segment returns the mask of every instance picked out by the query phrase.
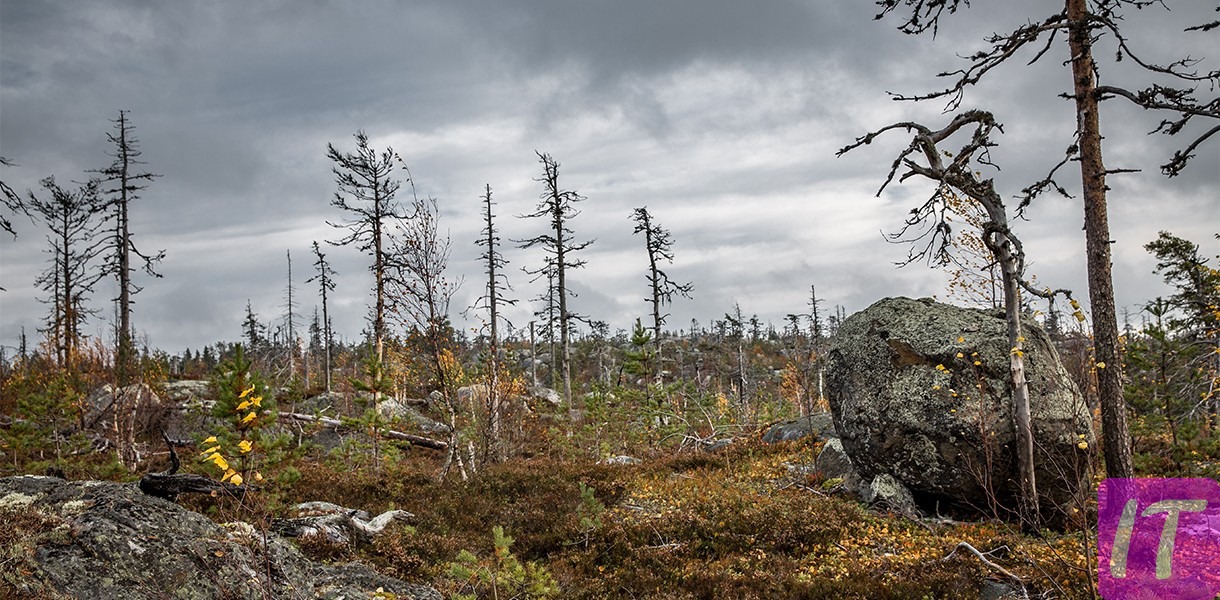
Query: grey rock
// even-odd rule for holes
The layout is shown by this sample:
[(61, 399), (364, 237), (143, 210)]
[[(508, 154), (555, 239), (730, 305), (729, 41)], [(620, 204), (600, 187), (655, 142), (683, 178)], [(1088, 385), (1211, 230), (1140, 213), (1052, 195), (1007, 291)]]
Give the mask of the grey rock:
[(214, 401), (211, 383), (205, 380), (179, 380), (164, 383), (161, 387), (163, 389), (165, 398), (185, 407), (197, 404), (205, 405), (209, 410)]
[(849, 493), (862, 496), (865, 489), (861, 478), (845, 451), (840, 438), (830, 438), (824, 444), (815, 460), (813, 468), (827, 480), (836, 479), (841, 479), (843, 489)]
[(837, 435), (834, 429), (832, 413), (827, 412), (820, 412), (804, 416), (797, 419), (772, 424), (762, 436), (763, 443), (773, 443), (796, 440), (811, 436), (824, 440)]
[(623, 455), (605, 458), (601, 462), (601, 464), (612, 465), (634, 465), (641, 464), (641, 460), (634, 457)]
[[(830, 344), (827, 373), (828, 398), (845, 451), (865, 479), (888, 473), (918, 496), (964, 508), (988, 507), (991, 492), (1003, 507), (1015, 508), (1018, 491), (1006, 321), (999, 312), (957, 308), (927, 299), (890, 298), (882, 300), (845, 320)], [(1050, 339), (1036, 323), (1024, 322), (1025, 364), (1031, 398), (1032, 420), (1037, 442), (1036, 473), (1040, 496), (1050, 519), (1063, 514), (1057, 510), (1087, 492), (1088, 453), (1077, 448), (1079, 441), (1094, 442), (1090, 412), (1060, 361)]]
[(392, 420), (407, 424), (424, 432), (432, 434), (444, 434), (449, 432), (449, 426), (426, 416), (405, 402), (394, 399), (384, 399), (378, 405), (379, 412), (384, 416)]
[(107, 384), (95, 390), (84, 401), (85, 416), (84, 421), (87, 428), (99, 428), (104, 431), (113, 428), (116, 410), (122, 417), (155, 407), (162, 407), (163, 401), (147, 384), (139, 383), (120, 388)]
[(214, 598), (367, 598), (379, 587), (402, 598), (441, 599), (436, 590), (378, 574), (362, 564), (328, 565), (308, 561), (294, 545), (273, 533), (264, 534), (247, 523), (217, 524), (174, 503), (142, 494), (134, 484), (88, 481), (67, 482), (56, 478), (20, 476), (0, 478), (0, 513), (9, 522), (22, 523), (21, 538), (29, 551), (19, 555), (20, 564), (6, 565), (5, 584), (16, 588), (17, 595), (59, 595), (86, 600), (120, 598), (137, 600), (171, 598), (208, 600)]
[(292, 405), (284, 406), (283, 409), (288, 411), (309, 413), (320, 412), (330, 415), (338, 415), (348, 407), (350, 403), (348, 399), (337, 391), (323, 391), (323, 393), (301, 400), (295, 401)]
[(1008, 582), (999, 582), (991, 580), (984, 580), (980, 591), (979, 600), (1028, 600), (1029, 597), (1025, 590), (1019, 586)]
[(562, 397), (556, 390), (542, 386), (534, 386), (529, 389), (529, 395), (530, 399), (539, 400), (543, 400), (557, 406), (562, 403)]
[(913, 515), (917, 510), (913, 496), (909, 490), (892, 476), (888, 474), (881, 474), (874, 478), (865, 492), (862, 500), (871, 505), (879, 505), (894, 511)]

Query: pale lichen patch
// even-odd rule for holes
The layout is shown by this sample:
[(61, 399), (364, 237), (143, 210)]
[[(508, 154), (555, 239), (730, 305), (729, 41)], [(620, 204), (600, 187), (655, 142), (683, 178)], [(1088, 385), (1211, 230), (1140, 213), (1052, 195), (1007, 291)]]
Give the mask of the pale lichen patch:
[(33, 503), (37, 497), (24, 494), (19, 492), (15, 492), (0, 498), (0, 509), (25, 507)]

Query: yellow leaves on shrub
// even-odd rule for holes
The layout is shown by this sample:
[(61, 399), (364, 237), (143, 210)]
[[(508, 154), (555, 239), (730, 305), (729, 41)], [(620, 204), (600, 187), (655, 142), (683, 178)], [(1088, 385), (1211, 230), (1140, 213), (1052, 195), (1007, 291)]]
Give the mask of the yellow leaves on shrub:
[(239, 442), (238, 446), (241, 453), (245, 454), (251, 452), (253, 448), (253, 443), (249, 440), (244, 439)]
[(214, 454), (210, 457), (211, 462), (212, 462), (219, 468), (226, 471), (230, 469), (229, 465), (226, 459), (218, 453)]

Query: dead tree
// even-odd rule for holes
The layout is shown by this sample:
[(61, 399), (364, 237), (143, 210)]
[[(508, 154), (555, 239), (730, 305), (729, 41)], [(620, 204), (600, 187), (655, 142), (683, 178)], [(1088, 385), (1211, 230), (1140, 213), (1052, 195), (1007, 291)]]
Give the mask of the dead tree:
[(456, 382), (455, 371), (459, 368), (451, 348), (452, 337), (448, 314), (451, 300), (462, 282), (448, 279), (445, 274), (450, 253), (450, 240), (447, 233), (442, 234), (439, 229), (439, 210), (435, 198), (415, 199), (412, 206), (413, 218), (402, 223), (393, 248), (393, 265), (396, 272), (391, 290), (399, 310), (395, 313), (405, 326), (421, 333), (429, 355), (434, 382), (439, 388), (442, 404), (448, 412), (449, 426), (448, 454), (438, 478), (444, 480), (454, 461), (458, 463), (463, 479), (467, 476), (457, 445)]
[(544, 189), (535, 212), (520, 216), (524, 218), (549, 218), (550, 232), (520, 242), (520, 248), (541, 247), (547, 255), (546, 265), (542, 269), (527, 272), (534, 274), (554, 274), (553, 284), (550, 288), (558, 313), (560, 353), (559, 362), (564, 384), (564, 401), (572, 409), (570, 332), (572, 321), (578, 318), (568, 307), (568, 297), (573, 293), (568, 289), (567, 278), (569, 270), (584, 267), (587, 261), (573, 258), (573, 254), (590, 246), (594, 240), (575, 242), (568, 223), (579, 214), (574, 205), (587, 199), (574, 191), (562, 189), (559, 182), (559, 163), (549, 154), (536, 152), (544, 168), (543, 176), (535, 180), (543, 183)]
[(47, 238), (51, 265), (36, 279), (35, 284), (51, 296), (44, 301), (52, 307), (46, 322), (48, 340), (55, 349), (59, 366), (69, 372), (73, 369), (81, 337), (81, 328), (87, 317), (95, 312), (85, 307), (85, 302), (105, 273), (91, 267), (102, 249), (95, 238), (99, 224), (94, 217), (98, 199), (99, 182), (92, 179), (73, 192), (60, 187), (51, 176), (41, 182), (49, 197), (40, 199), (31, 192), (28, 196), (28, 207), (37, 214), (49, 231)]
[(500, 396), (501, 391), (499, 353), (499, 323), (502, 318), (499, 312), (501, 304), (515, 305), (517, 300), (504, 297), (511, 288), (503, 270), (507, 265), (507, 261), (498, 249), (501, 242), (494, 225), (492, 191), (488, 183), (483, 199), (485, 226), (476, 244), (485, 247), (480, 257), (484, 264), (487, 278), (485, 292), (476, 305), (482, 305), (488, 312), (487, 324), (489, 339), (487, 359), (487, 396), (485, 404), (487, 413), (486, 434), (487, 454), (494, 459), (500, 459), (502, 404)]
[(313, 251), (316, 258), (314, 265), (318, 273), (305, 282), (310, 283), (317, 281), (319, 285), (322, 305), (322, 319), (321, 330), (324, 349), (324, 362), (326, 391), (330, 394), (332, 386), (331, 363), (331, 354), (333, 342), (333, 334), (328, 309), (328, 293), (335, 289), (335, 283), (333, 277), (336, 273), (329, 265), (324, 254), (320, 252), (319, 244), (315, 240), (312, 245)]
[[(7, 210), (14, 214), (23, 214), (29, 216), (30, 214), (21, 196), (15, 192), (11, 186), (0, 179), (0, 201)], [(13, 225), (4, 214), (0, 214), (0, 230), (6, 231), (16, 239), (16, 233)], [(0, 157), (0, 165), (5, 166), (15, 166), (12, 162), (3, 157)]]
[[(859, 138), (852, 144), (840, 150), (839, 155), (871, 142), (889, 131), (904, 131), (913, 135), (911, 142), (896, 158), (877, 194), (881, 194), (902, 169), (899, 182), (918, 175), (936, 182), (935, 190), (928, 200), (911, 211), (903, 228), (892, 239), (907, 239), (913, 234), (918, 244), (902, 265), (923, 259), (942, 265), (950, 261), (953, 231), (947, 221), (955, 191), (967, 195), (986, 210), (987, 219), (982, 225), (981, 237), (1001, 270), (1008, 342), (1010, 346), (1010, 370), (1013, 392), (1014, 426), (1018, 443), (1018, 466), (1022, 501), (1021, 514), (1026, 524), (1036, 526), (1040, 520), (1034, 466), (1034, 447), (1029, 394), (1024, 368), (1020, 297), (1021, 289), (1043, 298), (1060, 292), (1071, 298), (1067, 290), (1049, 291), (1035, 289), (1024, 280), (1025, 254), (1022, 244), (1010, 228), (1006, 206), (990, 178), (983, 178), (979, 170), (991, 166), (992, 133), (1003, 130), (989, 112), (975, 110), (957, 114), (945, 128), (935, 130), (916, 122), (902, 122), (889, 125)], [(968, 138), (955, 153), (943, 150), (941, 145), (963, 137)]]
[(659, 265), (662, 261), (672, 264), (674, 259), (671, 233), (654, 222), (646, 207), (640, 207), (633, 210), (633, 218), (636, 223), (633, 234), (644, 233), (649, 264), (649, 270), (646, 276), (649, 286), (650, 295), (646, 300), (652, 305), (653, 338), (659, 346), (662, 326), (669, 315), (661, 312), (662, 307), (671, 304), (675, 293), (689, 300), (692, 287), (690, 282), (680, 284), (673, 282)]
[[(1129, 25), (1122, 14), (1124, 8), (1147, 9), (1161, 3), (1148, 0), (1064, 0), (1064, 9), (1041, 19), (1032, 19), (1006, 34), (991, 34), (984, 39), (990, 47), (964, 57), (967, 66), (940, 74), (952, 83), (940, 91), (911, 96), (895, 95), (900, 100), (945, 99), (949, 111), (957, 111), (967, 88), (978, 84), (988, 73), (1025, 52), (1032, 54), (1027, 63), (1037, 62), (1051, 49), (1057, 36), (1067, 41), (1065, 66), (1070, 65), (1071, 92), (1060, 95), (1072, 101), (1078, 127), (1064, 157), (1045, 178), (1024, 190), (1023, 205), (1042, 192), (1052, 189), (1066, 196), (1068, 192), (1053, 179), (1057, 170), (1071, 161), (1079, 161), (1083, 200), (1090, 302), (1092, 310), (1095, 360), (1107, 367), (1098, 371), (1106, 470), (1109, 477), (1129, 478), (1134, 476), (1122, 384), (1121, 359), (1111, 268), (1111, 246), (1107, 210), (1107, 175), (1123, 170), (1108, 170), (1103, 161), (1099, 105), (1103, 100), (1120, 98), (1165, 115), (1153, 132), (1171, 135), (1185, 134), (1189, 141), (1160, 168), (1170, 178), (1180, 173), (1203, 142), (1220, 132), (1220, 98), (1202, 99), (1195, 97), (1199, 87), (1213, 93), (1220, 81), (1220, 70), (1197, 71), (1199, 61), (1189, 56), (1161, 64), (1146, 60), (1134, 51), (1123, 32)], [(879, 18), (900, 10), (907, 16), (898, 29), (908, 34), (937, 33), (944, 19), (970, 4), (969, 0), (878, 0)], [(1134, 64), (1149, 80), (1133, 87), (1100, 83), (1101, 72), (1092, 49), (1106, 37), (1113, 39), (1115, 60)], [(1185, 29), (1184, 34), (1205, 33), (1220, 27), (1220, 22), (1200, 15), (1200, 24)]]
[(145, 274), (155, 278), (162, 277), (154, 268), (165, 256), (164, 250), (148, 255), (142, 253), (134, 243), (130, 226), (130, 205), (146, 187), (146, 183), (161, 175), (140, 171), (141, 159), (138, 141), (133, 132), (134, 127), (127, 118), (127, 111), (120, 110), (118, 119), (114, 120), (114, 132), (107, 134), (108, 141), (114, 145), (114, 161), (109, 167), (99, 170), (103, 187), (101, 193), (106, 199), (102, 206), (109, 224), (105, 238), (110, 251), (103, 270), (116, 278), (118, 290), (116, 301), (116, 374), (119, 387), (131, 384), (134, 374), (135, 352), (131, 319), (133, 296), (143, 289), (132, 282), (132, 275), (136, 270), (132, 263), (132, 256), (138, 259)]
[(338, 188), (331, 204), (345, 213), (349, 219), (339, 223), (326, 222), (331, 226), (349, 231), (345, 237), (328, 243), (337, 246), (356, 245), (358, 249), (372, 258), (370, 270), (374, 279), (374, 305), (370, 316), (375, 356), (378, 363), (383, 362), (387, 314), (390, 310), (387, 286), (390, 282), (392, 254), (391, 245), (392, 223), (407, 218), (394, 198), (402, 183), (393, 177), (395, 153), (390, 147), (380, 153), (370, 147), (367, 135), (361, 130), (355, 134), (357, 148), (355, 153), (340, 152), (330, 143), (327, 147), (327, 157), (333, 162), (332, 169)]

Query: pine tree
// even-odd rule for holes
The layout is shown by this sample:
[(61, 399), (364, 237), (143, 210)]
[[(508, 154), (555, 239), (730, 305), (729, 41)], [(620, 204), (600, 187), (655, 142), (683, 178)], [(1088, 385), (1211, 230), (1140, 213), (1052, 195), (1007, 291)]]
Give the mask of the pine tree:
[(141, 263), (140, 268), (150, 277), (161, 278), (154, 268), (165, 256), (165, 250), (149, 255), (143, 254), (135, 245), (130, 226), (130, 204), (139, 198), (139, 192), (147, 188), (147, 183), (160, 175), (140, 170), (141, 160), (138, 140), (134, 135), (134, 127), (127, 118), (127, 111), (120, 110), (118, 119), (114, 120), (114, 132), (107, 134), (108, 141), (114, 145), (114, 162), (108, 167), (99, 171), (103, 185), (102, 194), (106, 199), (102, 206), (109, 226), (104, 242), (111, 248), (103, 272), (116, 277), (119, 295), (116, 299), (116, 375), (120, 387), (131, 383), (134, 373), (136, 355), (133, 340), (134, 331), (131, 320), (133, 296), (143, 289), (133, 284), (132, 275), (136, 269), (132, 264), (132, 255)]
[(46, 322), (48, 339), (55, 349), (58, 365), (69, 372), (73, 369), (81, 336), (81, 328), (87, 317), (95, 312), (85, 307), (85, 302), (104, 273), (92, 268), (92, 263), (101, 250), (95, 240), (98, 224), (93, 218), (98, 198), (98, 182), (92, 179), (74, 191), (65, 190), (56, 183), (52, 176), (42, 180), (42, 186), (49, 194), (49, 198), (39, 198), (30, 193), (27, 204), (41, 219), (50, 232), (47, 238), (50, 245), (51, 264), (34, 283), (51, 296), (43, 301), (52, 306)]
[(485, 293), (478, 301), (488, 310), (488, 322), (489, 346), (487, 356), (487, 392), (486, 409), (488, 413), (486, 439), (488, 450), (487, 454), (496, 459), (500, 458), (501, 420), (500, 378), (499, 347), (499, 309), (502, 304), (515, 305), (517, 300), (505, 298), (505, 292), (511, 289), (503, 270), (507, 266), (507, 262), (499, 251), (500, 240), (494, 225), (492, 190), (487, 183), (483, 200), (485, 226), (481, 237), (476, 240), (476, 244), (485, 248), (480, 257), (485, 266), (486, 282)]
[(335, 289), (335, 283), (332, 277), (336, 274), (331, 268), (320, 248), (318, 242), (314, 241), (312, 247), (316, 259), (314, 265), (317, 271), (315, 275), (307, 280), (307, 284), (318, 281), (320, 290), (322, 312), (321, 331), (321, 344), (324, 351), (324, 367), (326, 392), (332, 392), (332, 358), (333, 334), (328, 309), (328, 293)]
[(650, 295), (646, 300), (652, 305), (652, 339), (659, 345), (661, 337), (661, 328), (669, 314), (661, 314), (661, 307), (672, 303), (673, 295), (677, 294), (689, 299), (692, 286), (690, 282), (681, 284), (673, 282), (659, 265), (662, 261), (671, 264), (674, 259), (671, 233), (654, 222), (646, 206), (634, 209), (633, 218), (637, 224), (633, 232), (635, 234), (644, 233), (649, 264), (649, 270), (646, 276), (649, 286)]
[(572, 321), (579, 318), (568, 306), (568, 297), (573, 294), (568, 287), (567, 278), (569, 270), (584, 267), (587, 261), (573, 258), (572, 254), (588, 248), (594, 241), (575, 242), (569, 224), (579, 213), (573, 206), (586, 199), (574, 191), (562, 189), (559, 182), (559, 163), (548, 154), (536, 152), (544, 168), (544, 176), (535, 180), (543, 183), (544, 189), (535, 212), (523, 215), (523, 218), (545, 218), (549, 220), (550, 232), (521, 242), (521, 248), (541, 247), (547, 254), (545, 266), (535, 271), (526, 271), (532, 274), (545, 274), (551, 283), (548, 292), (553, 300), (559, 327), (559, 365), (563, 380), (565, 404), (572, 408), (570, 332)]
[(384, 345), (387, 332), (387, 317), (392, 308), (387, 290), (393, 265), (391, 234), (393, 222), (408, 218), (394, 198), (401, 185), (393, 176), (395, 153), (390, 147), (380, 153), (370, 147), (367, 135), (361, 130), (355, 134), (357, 148), (355, 153), (342, 153), (329, 143), (327, 156), (333, 163), (332, 170), (339, 188), (330, 204), (348, 215), (348, 220), (340, 223), (327, 223), (334, 227), (348, 230), (348, 236), (328, 243), (338, 246), (354, 245), (373, 259), (369, 269), (374, 278), (373, 290), (374, 302), (370, 317), (371, 332), (375, 355), (378, 361), (384, 361)]

